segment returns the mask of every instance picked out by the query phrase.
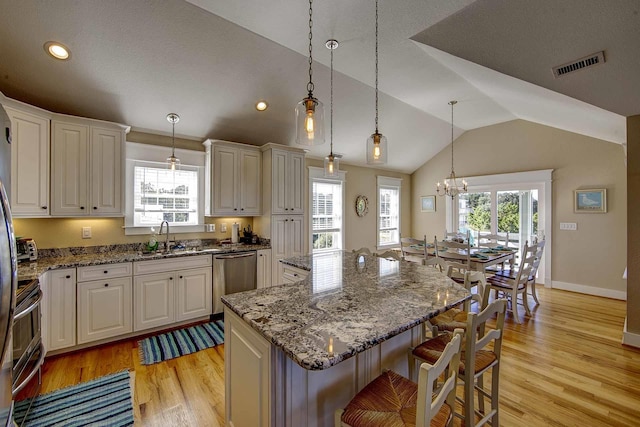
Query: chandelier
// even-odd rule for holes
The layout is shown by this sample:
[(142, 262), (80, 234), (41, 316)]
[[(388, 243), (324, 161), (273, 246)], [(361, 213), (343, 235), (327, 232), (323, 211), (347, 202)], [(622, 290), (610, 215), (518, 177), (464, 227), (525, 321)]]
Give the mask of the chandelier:
[(312, 79), (312, 27), (313, 23), (312, 18), (312, 0), (309, 0), (309, 33), (308, 37), (309, 43), (309, 80), (307, 84), (308, 95), (298, 103), (295, 110), (296, 114), (296, 144), (309, 146), (320, 145), (325, 142), (324, 135), (324, 108), (322, 103), (313, 96), (314, 85)]
[(453, 199), (460, 194), (467, 192), (467, 183), (465, 179), (460, 179), (460, 184), (458, 183), (458, 179), (455, 174), (454, 167), (453, 142), (454, 142), (453, 113), (453, 107), (458, 101), (452, 100), (447, 104), (451, 105), (451, 171), (449, 176), (444, 179), (443, 188), (440, 182), (437, 183), (436, 193), (440, 196), (449, 196)]

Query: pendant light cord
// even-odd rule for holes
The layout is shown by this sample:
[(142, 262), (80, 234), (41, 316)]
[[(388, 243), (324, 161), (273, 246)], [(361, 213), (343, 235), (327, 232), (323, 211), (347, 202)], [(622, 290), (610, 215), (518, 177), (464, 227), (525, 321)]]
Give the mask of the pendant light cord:
[(375, 5), (376, 5), (375, 14), (375, 130), (375, 134), (379, 133), (378, 130), (378, 0), (376, 0)]
[(451, 158), (451, 172), (453, 176), (454, 174), (454, 156), (453, 147), (454, 138), (453, 117), (453, 108), (456, 102), (452, 101), (450, 102), (451, 108)]
[(308, 35), (309, 41), (309, 81), (307, 87), (309, 94), (309, 98), (312, 98), (312, 94), (314, 87), (312, 80), (312, 61), (313, 63), (312, 56), (312, 28), (313, 24), (312, 17), (312, 1), (314, 0), (309, 0), (309, 37)]
[(336, 47), (330, 47), (330, 65), (331, 69), (330, 78), (330, 155), (332, 158), (333, 154), (332, 150), (333, 144), (333, 52)]
[(172, 157), (175, 157), (175, 121), (172, 121)]

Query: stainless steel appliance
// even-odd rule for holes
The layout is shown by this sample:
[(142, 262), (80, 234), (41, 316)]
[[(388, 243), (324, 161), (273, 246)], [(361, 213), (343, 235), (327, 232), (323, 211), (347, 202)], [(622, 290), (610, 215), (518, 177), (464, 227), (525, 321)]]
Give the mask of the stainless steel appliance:
[(37, 247), (34, 240), (29, 238), (19, 238), (16, 240), (17, 254), (17, 258), (18, 262), (27, 261), (33, 261), (37, 260), (38, 253), (37, 252)]
[(215, 314), (223, 312), (223, 305), (220, 298), (223, 295), (254, 289), (256, 289), (256, 251), (251, 252), (246, 252), (216, 255), (213, 260), (213, 314)]
[(1, 359), (0, 376), (0, 426), (13, 425), (12, 416), (13, 409), (12, 390), (12, 335), (13, 313), (15, 301), (15, 293), (17, 278), (17, 259), (16, 246), (9, 202), (11, 187), (11, 122), (4, 108), (0, 105), (0, 355)]
[[(28, 401), (26, 414), (28, 413), (33, 399), (40, 393), (41, 377), (41, 367), (44, 361), (45, 353), (41, 336), (41, 306), (42, 294), (38, 279), (18, 281), (16, 296), (16, 305), (13, 326), (13, 370), (12, 391), (16, 401)], [(27, 418), (25, 413), (23, 420)]]

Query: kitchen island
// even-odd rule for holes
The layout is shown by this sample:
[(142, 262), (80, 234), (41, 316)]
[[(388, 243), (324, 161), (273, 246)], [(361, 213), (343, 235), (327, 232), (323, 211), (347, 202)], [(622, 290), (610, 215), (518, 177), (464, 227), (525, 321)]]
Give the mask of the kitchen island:
[(435, 269), (408, 262), (398, 262), (370, 256), (359, 256), (345, 251), (287, 259), (280, 262), (311, 272), (301, 282), (224, 296), (225, 312), (225, 352), (226, 422), (236, 427), (253, 426), (333, 426), (333, 411), (345, 405), (361, 389), (384, 369), (392, 369), (401, 374), (408, 376), (408, 348), (423, 339), (423, 322), (469, 298), (469, 292)]

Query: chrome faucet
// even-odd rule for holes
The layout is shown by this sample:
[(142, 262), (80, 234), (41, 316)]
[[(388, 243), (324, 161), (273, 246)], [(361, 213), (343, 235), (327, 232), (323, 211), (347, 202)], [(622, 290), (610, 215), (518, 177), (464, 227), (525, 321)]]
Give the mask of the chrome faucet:
[(159, 235), (162, 235), (163, 226), (166, 224), (166, 237), (164, 245), (164, 252), (169, 252), (169, 225), (168, 221), (164, 220), (165, 221), (162, 221), (159, 232)]

